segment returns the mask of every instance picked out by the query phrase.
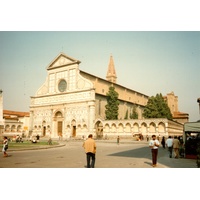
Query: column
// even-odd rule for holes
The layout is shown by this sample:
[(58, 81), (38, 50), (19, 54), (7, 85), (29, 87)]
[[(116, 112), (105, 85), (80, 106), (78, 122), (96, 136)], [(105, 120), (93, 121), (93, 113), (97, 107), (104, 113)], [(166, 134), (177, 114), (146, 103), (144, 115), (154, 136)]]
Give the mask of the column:
[(90, 102), (88, 103), (89, 107), (89, 119), (88, 128), (91, 134), (92, 133), (94, 132), (94, 128), (95, 114), (95, 103), (94, 102)]
[(3, 110), (3, 92), (4, 91), (0, 90), (0, 135), (3, 133), (4, 127)]

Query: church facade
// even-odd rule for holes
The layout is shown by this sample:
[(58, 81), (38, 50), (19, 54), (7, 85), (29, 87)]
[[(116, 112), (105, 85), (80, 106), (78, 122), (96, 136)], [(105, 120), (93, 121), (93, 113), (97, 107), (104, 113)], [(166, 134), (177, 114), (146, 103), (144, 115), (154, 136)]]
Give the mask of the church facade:
[[(142, 115), (144, 108), (148, 101), (149, 96), (117, 84), (117, 77), (115, 69), (113, 57), (111, 55), (110, 58), (106, 79), (101, 78), (90, 74), (79, 69), (80, 61), (69, 56), (61, 52), (49, 65), (47, 68), (47, 76), (45, 82), (37, 91), (35, 95), (31, 97), (30, 112), (30, 123), (29, 130), (30, 134), (34, 135), (38, 134), (42, 136), (47, 136), (55, 138), (62, 136), (65, 138), (77, 138), (88, 135), (88, 133), (92, 133), (97, 137), (103, 137), (106, 135), (110, 135), (114, 136), (117, 134), (131, 136), (136, 133), (140, 133), (147, 135), (150, 133), (160, 135), (160, 133), (164, 134), (168, 134), (171, 129), (171, 133), (180, 134), (182, 131), (182, 124), (178, 123), (170, 123), (165, 119), (157, 119), (147, 120), (143, 119)], [(114, 121), (105, 120), (105, 106), (107, 103), (106, 96), (110, 86), (113, 86), (119, 95), (118, 99), (120, 103), (118, 120)], [(129, 121), (131, 119), (123, 120), (128, 111), (129, 115), (134, 107), (138, 114), (138, 120)]]

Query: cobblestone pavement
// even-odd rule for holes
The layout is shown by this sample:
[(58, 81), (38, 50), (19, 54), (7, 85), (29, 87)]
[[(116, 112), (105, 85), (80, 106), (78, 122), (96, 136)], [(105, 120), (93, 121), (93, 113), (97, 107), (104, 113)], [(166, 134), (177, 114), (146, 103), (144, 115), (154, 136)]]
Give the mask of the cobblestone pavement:
[[(3, 168), (85, 168), (86, 162), (86, 157), (82, 145), (83, 141), (67, 141), (69, 142), (64, 142), (57, 148), (42, 149), (34, 150), (12, 151), (8, 151), (9, 157), (3, 158), (3, 156), (0, 157), (0, 167)], [(143, 141), (136, 142), (138, 141), (121, 140), (119, 146), (115, 140), (104, 141), (100, 141), (96, 140), (97, 148), (95, 168), (152, 168), (151, 161), (151, 152), (148, 146), (148, 142)], [(180, 159), (169, 158), (167, 149), (159, 148), (157, 168), (197, 168), (196, 164), (196, 160), (192, 159), (178, 158)]]

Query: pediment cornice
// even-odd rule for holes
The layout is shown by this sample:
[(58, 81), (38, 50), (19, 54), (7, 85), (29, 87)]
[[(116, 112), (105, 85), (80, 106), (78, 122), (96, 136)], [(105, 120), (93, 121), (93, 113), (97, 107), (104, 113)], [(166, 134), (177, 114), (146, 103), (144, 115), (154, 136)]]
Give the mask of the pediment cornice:
[(71, 57), (70, 57), (67, 55), (63, 53), (61, 53), (47, 66), (47, 70), (49, 70), (62, 67), (65, 66), (74, 65), (72, 64), (77, 64), (81, 63), (80, 61)]

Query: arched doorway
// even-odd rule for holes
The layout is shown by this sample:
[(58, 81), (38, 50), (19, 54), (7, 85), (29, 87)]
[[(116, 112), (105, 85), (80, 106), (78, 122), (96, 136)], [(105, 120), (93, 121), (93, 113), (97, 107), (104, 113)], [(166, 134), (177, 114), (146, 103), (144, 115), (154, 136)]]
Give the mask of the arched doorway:
[(97, 121), (95, 125), (96, 135), (97, 139), (102, 139), (103, 137), (103, 125), (101, 121)]
[(61, 137), (59, 136), (62, 136), (63, 132), (63, 119), (64, 121), (63, 115), (61, 111), (57, 111), (55, 114), (54, 120), (56, 124), (55, 124), (57, 135), (57, 136)]
[(76, 137), (76, 121), (74, 120), (73, 119), (71, 125), (72, 123), (72, 137)]
[(42, 124), (43, 127), (42, 134), (44, 137), (46, 134), (46, 121), (43, 121)]

